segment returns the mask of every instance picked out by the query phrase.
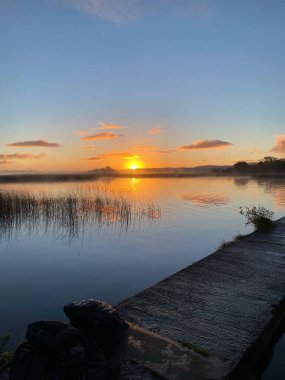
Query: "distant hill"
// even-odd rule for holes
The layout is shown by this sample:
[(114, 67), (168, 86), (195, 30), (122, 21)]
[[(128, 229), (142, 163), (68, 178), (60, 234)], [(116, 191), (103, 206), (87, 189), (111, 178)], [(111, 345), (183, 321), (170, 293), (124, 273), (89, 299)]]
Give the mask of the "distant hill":
[(128, 169), (123, 170), (119, 170), (118, 173), (122, 175), (127, 174), (134, 173), (137, 175), (191, 175), (195, 175), (211, 173), (215, 170), (224, 170), (230, 167), (231, 166), (204, 165), (206, 166), (188, 167), (176, 167), (178, 168), (173, 167), (151, 168), (146, 168), (136, 169), (135, 171)]
[(0, 170), (0, 175), (20, 175), (31, 174), (35, 174), (38, 173), (33, 170)]

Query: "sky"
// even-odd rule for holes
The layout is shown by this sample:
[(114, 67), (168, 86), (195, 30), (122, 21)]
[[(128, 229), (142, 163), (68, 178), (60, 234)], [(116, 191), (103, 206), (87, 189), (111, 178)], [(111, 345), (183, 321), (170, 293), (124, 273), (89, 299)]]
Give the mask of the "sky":
[(202, 165), (229, 165), (241, 160), (256, 161), (269, 154), (282, 159), (285, 154), (285, 1), (278, 0), (0, 0), (0, 171), (23, 170), (48, 171), (82, 171), (108, 166), (115, 168), (148, 167), (190, 167)]

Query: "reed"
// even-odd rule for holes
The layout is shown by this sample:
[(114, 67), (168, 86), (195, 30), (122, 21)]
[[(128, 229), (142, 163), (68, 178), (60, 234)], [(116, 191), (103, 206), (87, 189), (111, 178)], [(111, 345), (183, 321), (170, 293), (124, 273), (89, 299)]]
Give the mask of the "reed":
[(46, 233), (51, 232), (58, 237), (69, 241), (84, 234), (90, 228), (101, 228), (105, 226), (115, 226), (120, 228), (120, 231), (126, 231), (132, 221), (140, 221), (144, 220), (149, 221), (160, 218), (160, 209), (154, 205), (152, 201), (139, 201), (131, 198), (127, 198), (118, 193), (110, 192), (103, 188), (97, 189), (85, 187), (77, 187), (79, 188), (52, 193), (26, 191), (17, 189), (4, 189), (0, 190), (0, 239), (9, 239), (13, 236), (21, 231), (29, 233), (44, 230)]

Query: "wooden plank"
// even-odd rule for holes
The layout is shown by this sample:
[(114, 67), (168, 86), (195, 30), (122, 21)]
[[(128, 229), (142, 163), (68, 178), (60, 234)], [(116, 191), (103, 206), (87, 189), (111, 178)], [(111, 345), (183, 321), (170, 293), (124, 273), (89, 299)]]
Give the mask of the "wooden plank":
[(223, 362), (229, 374), (239, 364), (268, 326), (274, 327), (273, 320), (277, 310), (280, 315), (280, 306), (285, 294), (285, 217), (276, 222), (276, 226), (274, 230), (265, 233), (257, 232), (247, 235), (244, 239), (218, 251), (188, 267), (180, 271), (138, 294), (123, 301), (116, 306), (119, 312), (131, 321), (145, 328), (150, 329), (167, 338), (191, 343), (204, 348)]

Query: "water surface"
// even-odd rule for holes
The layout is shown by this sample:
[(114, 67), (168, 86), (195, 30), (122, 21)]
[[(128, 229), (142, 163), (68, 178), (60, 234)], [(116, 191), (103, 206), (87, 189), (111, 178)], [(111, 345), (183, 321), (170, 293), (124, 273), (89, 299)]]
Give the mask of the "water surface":
[[(58, 231), (40, 228), (28, 229), (24, 226), (7, 238), (3, 234), (0, 244), (0, 288), (1, 296), (0, 335), (8, 332), (12, 334), (15, 342), (21, 339), (29, 322), (42, 319), (63, 319), (64, 315), (62, 309), (64, 305), (75, 300), (86, 298), (98, 298), (114, 304), (213, 252), (223, 240), (228, 240), (238, 233), (250, 233), (251, 229), (245, 226), (243, 217), (239, 213), (239, 206), (261, 205), (274, 211), (277, 218), (285, 215), (285, 180), (270, 179), (250, 180), (246, 178), (215, 178), (119, 179), (83, 183), (79, 186), (95, 187), (101, 184), (111, 195), (115, 192), (131, 200), (151, 200), (161, 208), (161, 217), (150, 219), (132, 220), (127, 229), (122, 229), (115, 223), (108, 223), (102, 226), (93, 225), (84, 227), (84, 232), (67, 239)], [(51, 184), (32, 184), (10, 185), (10, 188), (31, 192), (54, 192), (78, 187), (78, 183), (55, 183)]]

